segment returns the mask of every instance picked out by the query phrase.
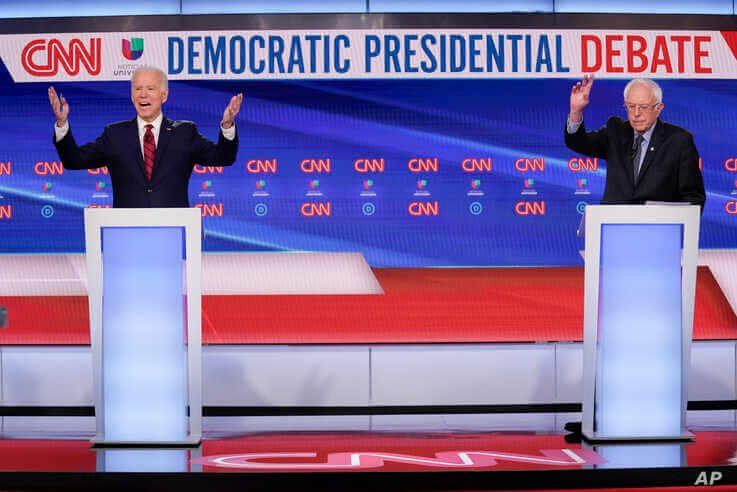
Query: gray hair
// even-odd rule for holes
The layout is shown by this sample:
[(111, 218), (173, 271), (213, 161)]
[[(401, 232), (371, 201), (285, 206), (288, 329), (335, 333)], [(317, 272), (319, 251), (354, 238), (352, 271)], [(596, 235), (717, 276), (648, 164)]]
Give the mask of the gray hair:
[(638, 79), (633, 79), (625, 86), (623, 94), (625, 101), (629, 92), (632, 87), (636, 85), (641, 85), (647, 87), (651, 92), (655, 99), (655, 103), (658, 104), (662, 103), (662, 90), (660, 86), (654, 81), (650, 79), (640, 78), (636, 78)]
[(159, 74), (161, 79), (161, 86), (164, 91), (168, 92), (168, 79), (166, 74), (164, 71), (157, 67), (149, 65), (142, 65), (135, 70), (132, 74), (131, 79), (131, 85), (133, 85), (135, 79), (138, 74), (142, 72), (155, 72)]

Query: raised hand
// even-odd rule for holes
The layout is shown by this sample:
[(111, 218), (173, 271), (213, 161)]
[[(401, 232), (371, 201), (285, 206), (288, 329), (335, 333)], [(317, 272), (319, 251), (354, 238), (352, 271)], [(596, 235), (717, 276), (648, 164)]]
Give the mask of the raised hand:
[(234, 96), (233, 96), (225, 109), (223, 114), (223, 118), (221, 124), (223, 128), (229, 128), (233, 125), (235, 116), (237, 115), (240, 109), (243, 99), (243, 95), (244, 94), (240, 93)]
[(52, 85), (48, 90), (48, 95), (51, 106), (56, 118), (56, 124), (59, 128), (66, 124), (70, 110), (69, 106), (66, 100), (63, 96), (59, 97)]
[(582, 80), (574, 85), (572, 88), (570, 96), (570, 113), (569, 118), (575, 122), (581, 122), (583, 110), (588, 106), (590, 98), (590, 93), (593, 85), (594, 79), (593, 75), (589, 74), (585, 74)]

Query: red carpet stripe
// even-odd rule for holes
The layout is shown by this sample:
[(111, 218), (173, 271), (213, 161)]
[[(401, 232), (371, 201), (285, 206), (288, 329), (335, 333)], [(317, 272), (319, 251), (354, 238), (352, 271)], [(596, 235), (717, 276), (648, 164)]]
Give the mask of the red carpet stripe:
[[(385, 291), (385, 295), (284, 295), (254, 296), (238, 295), (203, 295), (203, 342), (209, 344), (409, 343), (458, 342), (518, 342), (581, 341), (583, 325), (583, 268), (488, 268), (484, 269), (375, 269), (374, 273)], [(30, 345), (89, 344), (87, 298), (83, 297), (30, 297), (0, 297), (0, 305), (8, 306), (9, 327), (0, 331), (0, 344)], [(699, 267), (698, 271), (694, 331), (694, 338), (699, 340), (737, 339), (737, 318), (708, 267)]]

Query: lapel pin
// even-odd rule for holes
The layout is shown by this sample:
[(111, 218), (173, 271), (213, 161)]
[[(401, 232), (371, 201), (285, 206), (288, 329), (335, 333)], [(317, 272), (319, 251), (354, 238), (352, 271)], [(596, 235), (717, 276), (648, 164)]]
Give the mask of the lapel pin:
[(653, 151), (655, 150), (655, 147), (649, 147), (651, 148), (648, 150)]

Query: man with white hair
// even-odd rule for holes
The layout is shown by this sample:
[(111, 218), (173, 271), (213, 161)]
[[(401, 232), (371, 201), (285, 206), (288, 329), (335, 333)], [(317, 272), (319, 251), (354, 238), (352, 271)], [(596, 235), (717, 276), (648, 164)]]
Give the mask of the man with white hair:
[(238, 141), (234, 119), (239, 112), (243, 94), (233, 96), (224, 110), (217, 144), (203, 137), (192, 122), (168, 120), (162, 113), (162, 106), (168, 98), (168, 84), (166, 74), (157, 67), (142, 66), (134, 72), (131, 79), (131, 99), (137, 114), (135, 119), (108, 125), (95, 141), (79, 146), (75, 143), (68, 121), (70, 108), (65, 98), (58, 95), (53, 87), (49, 87), (48, 94), (51, 106), (56, 117), (54, 144), (66, 169), (89, 169), (107, 166), (112, 183), (114, 207), (133, 208), (164, 207), (188, 207), (188, 184), (194, 165), (225, 166), (234, 164), (238, 148)]
[(691, 134), (682, 128), (663, 122), (659, 116), (664, 107), (661, 89), (657, 83), (648, 79), (633, 79), (624, 88), (624, 108), (627, 114), (627, 120), (612, 116), (601, 129), (587, 132), (583, 123), (583, 111), (588, 105), (594, 77), (586, 74), (583, 80), (574, 85), (570, 94), (570, 108), (565, 134), (565, 143), (571, 150), (584, 155), (605, 159), (607, 163), (606, 183), (602, 204), (641, 204), (647, 201), (686, 202), (703, 206), (705, 202), (705, 194), (698, 153)]

